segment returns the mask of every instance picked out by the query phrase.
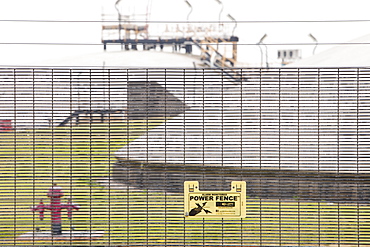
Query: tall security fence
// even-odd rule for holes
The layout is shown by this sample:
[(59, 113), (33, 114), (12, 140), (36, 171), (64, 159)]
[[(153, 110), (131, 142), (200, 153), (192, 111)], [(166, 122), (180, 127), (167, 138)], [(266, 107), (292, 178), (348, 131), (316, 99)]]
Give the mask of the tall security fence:
[[(242, 68), (230, 70), (210, 69), (171, 69), (77, 68), (0, 68), (0, 147), (2, 178), (0, 183), (1, 203), (0, 245), (7, 246), (241, 246), (295, 246), (370, 245), (370, 164), (370, 68), (276, 68), (264, 69)], [(241, 199), (242, 210), (246, 211), (246, 217), (207, 217), (213, 213), (208, 200), (221, 191), (233, 191), (232, 181), (246, 182), (246, 197)], [(203, 194), (189, 213), (185, 211), (184, 181), (197, 181)], [(236, 205), (231, 196), (216, 204), (226, 213)]]

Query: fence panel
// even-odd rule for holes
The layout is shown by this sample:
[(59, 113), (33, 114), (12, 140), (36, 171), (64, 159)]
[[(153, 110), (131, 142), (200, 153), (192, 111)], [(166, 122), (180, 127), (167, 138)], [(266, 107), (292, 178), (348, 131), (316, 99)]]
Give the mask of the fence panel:
[[(370, 70), (366, 68), (278, 68), (264, 69), (242, 68), (231, 70), (207, 69), (41, 68), (0, 68), (0, 147), (2, 178), (0, 183), (1, 203), (0, 245), (39, 246), (61, 245), (104, 246), (282, 246), (370, 245), (370, 179), (370, 129)], [(246, 218), (206, 218), (184, 217), (184, 181), (198, 181), (201, 191), (230, 191), (231, 181), (246, 181), (248, 194), (245, 199)]]

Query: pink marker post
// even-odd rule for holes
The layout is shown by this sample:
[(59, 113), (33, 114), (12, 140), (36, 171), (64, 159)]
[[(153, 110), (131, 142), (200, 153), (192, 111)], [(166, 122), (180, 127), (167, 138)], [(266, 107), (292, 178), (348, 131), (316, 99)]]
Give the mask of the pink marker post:
[(51, 223), (52, 235), (62, 235), (62, 219), (61, 215), (63, 209), (66, 209), (68, 214), (68, 218), (71, 219), (73, 210), (79, 210), (80, 207), (76, 204), (72, 204), (71, 199), (69, 199), (67, 204), (61, 204), (61, 197), (65, 196), (62, 190), (62, 187), (57, 186), (55, 183), (49, 190), (47, 195), (50, 199), (50, 204), (44, 204), (42, 200), (40, 201), (39, 205), (33, 207), (30, 209), (34, 212), (39, 212), (40, 216), (40, 220), (43, 220), (44, 216), (44, 210), (51, 210)]

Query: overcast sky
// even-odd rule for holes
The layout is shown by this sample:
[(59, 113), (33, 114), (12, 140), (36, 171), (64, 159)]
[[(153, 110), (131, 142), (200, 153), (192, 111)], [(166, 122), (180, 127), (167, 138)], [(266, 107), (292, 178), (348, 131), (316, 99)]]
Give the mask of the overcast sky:
[[(364, 20), (369, 19), (369, 10), (370, 2), (366, 0), (354, 0), (350, 1), (338, 0), (312, 0), (308, 1), (286, 0), (257, 0), (253, 1), (245, 0), (223, 0), (224, 8), (221, 16), (221, 20), (229, 20), (226, 14), (230, 14), (238, 21), (327, 20)], [(337, 22), (333, 23), (239, 23), (235, 32), (241, 39), (241, 43), (248, 44), (256, 44), (263, 35), (267, 34), (265, 44), (304, 43), (314, 42), (307, 34), (312, 33), (321, 43), (345, 42), (369, 33), (368, 28), (370, 22), (352, 22), (346, 23)], [(81, 20), (100, 21), (102, 13), (115, 14), (114, 4), (116, 0), (0, 0), (0, 19), (5, 20)], [(99, 44), (101, 40), (101, 23), (77, 23), (7, 22), (1, 21), (0, 26), (0, 43), (80, 43)], [(0, 65), (25, 65), (36, 60), (46, 60), (51, 57), (67, 56), (73, 53), (79, 54), (103, 51), (102, 46), (30, 45), (0, 44)], [(174, 20), (185, 21), (190, 9), (183, 0), (152, 0), (151, 20)], [(222, 6), (214, 0), (188, 0), (193, 6), (193, 11), (189, 17), (191, 21), (202, 20), (217, 21)], [(258, 62), (260, 50), (257, 46), (243, 45), (239, 51), (239, 58), (247, 62), (253, 63)], [(309, 46), (269, 46), (268, 51), (271, 60), (276, 60), (277, 49), (284, 48), (301, 48), (304, 57), (311, 56), (314, 45)], [(122, 6), (132, 9), (135, 4), (136, 12), (145, 11), (147, 0), (122, 0)], [(322, 45), (317, 48), (316, 53), (331, 47)], [(143, 2), (142, 8), (137, 4)]]

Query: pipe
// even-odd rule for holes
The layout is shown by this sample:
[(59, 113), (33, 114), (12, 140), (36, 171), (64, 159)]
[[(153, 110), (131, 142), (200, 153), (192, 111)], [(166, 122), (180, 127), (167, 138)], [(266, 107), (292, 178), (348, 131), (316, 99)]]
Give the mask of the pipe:
[(189, 19), (189, 17), (193, 10), (193, 8), (189, 1), (187, 0), (185, 0), (185, 3), (190, 7), (190, 11), (187, 16), (187, 22)]
[(234, 19), (236, 18), (234, 18), (229, 14), (226, 16), (231, 19), (233, 21), (234, 21), (235, 24), (232, 32), (232, 36), (234, 36), (234, 33), (237, 26), (237, 21)]
[(318, 44), (318, 40), (310, 33), (308, 36), (316, 43), (314, 48), (313, 51), (313, 56), (315, 54), (315, 50), (316, 50)]

